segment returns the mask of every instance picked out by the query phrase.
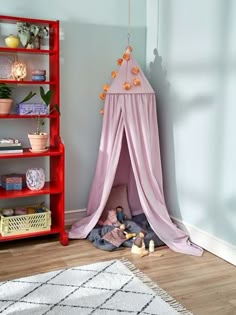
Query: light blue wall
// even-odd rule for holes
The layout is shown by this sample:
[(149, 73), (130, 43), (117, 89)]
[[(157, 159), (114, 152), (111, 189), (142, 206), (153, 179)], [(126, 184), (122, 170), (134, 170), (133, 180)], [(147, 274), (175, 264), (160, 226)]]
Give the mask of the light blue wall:
[[(48, 19), (58, 19), (61, 23), (61, 32), (60, 36), (61, 54), (60, 62), (61, 70), (61, 96), (62, 114), (61, 118), (62, 136), (66, 146), (66, 210), (85, 208), (87, 204), (87, 199), (95, 168), (101, 132), (102, 117), (99, 112), (104, 103), (98, 98), (104, 84), (111, 81), (110, 72), (117, 68), (116, 61), (122, 55), (127, 44), (128, 0), (82, 0), (43, 0), (39, 1), (25, 0), (7, 0), (1, 8), (1, 14)], [(134, 48), (135, 55), (141, 65), (145, 66), (146, 12), (146, 0), (135, 1), (131, 0), (131, 43)]]
[[(236, 1), (212, 0), (181, 0), (159, 0), (159, 6), (160, 10), (158, 15), (157, 3), (149, 4), (148, 10), (156, 9), (156, 20), (149, 23), (148, 33), (155, 34), (149, 39), (147, 48), (149, 52), (148, 63), (152, 62), (151, 75), (151, 82), (157, 93), (159, 101), (157, 107), (160, 132), (164, 177), (165, 194), (169, 210), (172, 215), (208, 233), (232, 244), (236, 244), (236, 182), (235, 178), (236, 170), (236, 126), (235, 122), (236, 112), (236, 20)], [(150, 53), (154, 48), (158, 48), (158, 52), (162, 59), (156, 55)]]

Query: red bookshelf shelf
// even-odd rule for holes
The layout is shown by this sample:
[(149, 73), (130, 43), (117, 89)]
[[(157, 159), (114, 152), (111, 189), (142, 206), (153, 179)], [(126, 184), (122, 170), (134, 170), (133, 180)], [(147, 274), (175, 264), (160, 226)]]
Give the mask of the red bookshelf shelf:
[(15, 48), (1, 47), (1, 52), (8, 53), (15, 53), (32, 54), (39, 54), (52, 55), (57, 53), (57, 51), (56, 50), (40, 49), (33, 49), (19, 48)]
[(1, 82), (9, 84), (15, 84), (13, 85), (17, 84), (18, 86), (23, 85), (55, 85), (56, 83), (57, 82), (47, 81), (29, 81), (31, 80), (20, 81), (10, 80), (0, 79), (0, 84)]
[[(8, 114), (6, 115), (0, 115), (0, 119), (30, 119), (35, 118), (38, 116), (36, 115), (24, 115), (12, 114)], [(58, 119), (57, 118), (58, 115), (52, 114), (49, 115), (40, 115), (41, 118)]]
[(25, 148), (23, 149), (23, 153), (1, 153), (0, 155), (0, 159), (5, 159), (26, 158), (39, 157), (54, 156), (58, 156), (63, 154), (63, 152), (60, 147), (50, 147), (47, 151), (40, 153), (35, 153), (30, 151), (29, 148)]
[(40, 190), (31, 190), (27, 188), (23, 188), (22, 190), (5, 190), (4, 188), (0, 188), (0, 199), (18, 198), (25, 197), (30, 197), (39, 195), (52, 194), (58, 194), (62, 193), (62, 191), (61, 187), (59, 187), (54, 183), (46, 182), (44, 188)]
[(7, 241), (19, 239), (30, 238), (38, 236), (49, 235), (53, 234), (57, 234), (61, 233), (61, 229), (59, 225), (54, 225), (56, 226), (52, 226), (51, 230), (47, 231), (43, 231), (31, 233), (26, 233), (18, 235), (10, 236), (1, 236), (0, 234), (0, 241)]

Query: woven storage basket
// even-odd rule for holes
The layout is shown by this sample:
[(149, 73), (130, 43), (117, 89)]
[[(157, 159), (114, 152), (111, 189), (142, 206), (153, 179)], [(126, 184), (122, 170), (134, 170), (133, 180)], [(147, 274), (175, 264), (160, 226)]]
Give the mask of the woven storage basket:
[[(0, 217), (0, 232), (2, 236), (20, 235), (21, 234), (37, 232), (42, 231), (46, 231), (51, 229), (51, 211), (43, 206), (45, 212), (40, 213), (36, 213), (24, 215), (19, 215), (6, 217), (2, 215)], [(38, 206), (31, 206), (34, 207), (40, 207)]]

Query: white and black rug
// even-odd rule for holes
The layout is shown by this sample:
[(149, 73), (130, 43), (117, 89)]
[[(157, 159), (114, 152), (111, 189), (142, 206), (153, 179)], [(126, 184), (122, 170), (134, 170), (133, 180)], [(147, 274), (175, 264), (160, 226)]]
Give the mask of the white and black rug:
[(59, 315), (88, 315), (92, 314), (101, 315), (167, 315), (191, 314), (164, 291), (138, 270), (129, 262), (125, 260), (115, 260), (78, 267), (70, 268), (4, 282), (0, 283), (0, 314), (32, 315), (50, 315), (54, 314)]

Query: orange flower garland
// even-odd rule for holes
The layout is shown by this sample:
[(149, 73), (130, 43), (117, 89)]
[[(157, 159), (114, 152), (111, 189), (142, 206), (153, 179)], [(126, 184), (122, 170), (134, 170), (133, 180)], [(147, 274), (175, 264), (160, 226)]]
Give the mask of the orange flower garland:
[(109, 90), (110, 86), (107, 84), (105, 84), (103, 88), (104, 92), (107, 92)]
[(124, 53), (123, 58), (124, 60), (129, 61), (130, 59), (130, 54), (128, 53)]
[(122, 57), (121, 59), (120, 57), (117, 61), (118, 66), (122, 66), (121, 65), (123, 61)]
[(100, 94), (100, 98), (103, 100), (105, 100), (106, 95), (107, 94), (103, 92), (103, 93)]
[(126, 50), (127, 51), (132, 52), (133, 50), (132, 46), (129, 45)]
[(123, 88), (126, 90), (130, 90), (131, 88), (131, 84), (130, 83), (126, 81), (125, 83), (124, 81)]
[(139, 67), (135, 66), (131, 69), (132, 74), (133, 74), (137, 75), (138, 74), (140, 70)]
[(133, 81), (134, 86), (140, 86), (141, 84), (141, 80), (139, 78), (135, 78)]
[(113, 79), (116, 77), (118, 73), (116, 72), (118, 71), (113, 70), (115, 71), (112, 71), (111, 75)]

